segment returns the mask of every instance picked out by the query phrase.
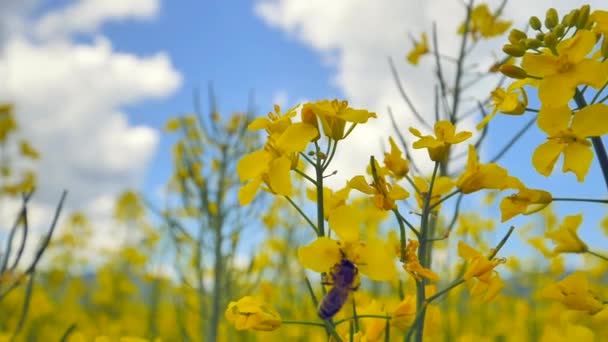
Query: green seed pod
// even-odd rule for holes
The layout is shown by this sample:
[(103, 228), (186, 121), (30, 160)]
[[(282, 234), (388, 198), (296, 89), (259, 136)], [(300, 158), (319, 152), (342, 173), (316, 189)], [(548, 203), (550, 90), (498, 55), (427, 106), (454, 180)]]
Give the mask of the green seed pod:
[(531, 16), (533, 17), (530, 17), (529, 22), (531, 28), (538, 31), (539, 30), (541, 29), (542, 24), (539, 18), (535, 16)]
[(527, 37), (527, 35), (522, 31), (516, 29), (512, 29), (510, 32), (508, 39), (513, 44), (520, 44), (518, 43), (522, 40), (525, 40)]
[(540, 40), (532, 38), (529, 38), (525, 40), (525, 45), (527, 49), (537, 49), (542, 46), (542, 42)]
[(579, 15), (576, 22), (576, 27), (580, 29), (585, 28), (588, 20), (589, 18), (590, 11), (590, 7), (588, 4), (584, 5), (580, 8), (580, 10)]
[(549, 47), (553, 47), (556, 46), (558, 41), (556, 36), (553, 32), (549, 32), (545, 34), (544, 38), (544, 42), (545, 46)]
[(564, 17), (563, 24), (567, 26), (567, 27), (571, 27), (576, 26), (580, 12), (578, 9), (574, 9)]
[(562, 24), (559, 24), (555, 26), (552, 32), (557, 36), (555, 37), (561, 37), (564, 35), (566, 27)]
[(547, 29), (551, 29), (555, 27), (558, 23), (559, 21), (559, 17), (557, 12), (555, 8), (551, 8), (547, 10), (545, 21), (545, 26)]
[(515, 57), (519, 57), (523, 56), (526, 51), (527, 50), (525, 46), (521, 45), (509, 44), (507, 44), (503, 46), (503, 52), (504, 52), (509, 55)]
[(527, 72), (523, 69), (517, 66), (513, 65), (502, 65), (499, 70), (503, 74), (508, 77), (516, 79), (525, 79), (527, 76)]

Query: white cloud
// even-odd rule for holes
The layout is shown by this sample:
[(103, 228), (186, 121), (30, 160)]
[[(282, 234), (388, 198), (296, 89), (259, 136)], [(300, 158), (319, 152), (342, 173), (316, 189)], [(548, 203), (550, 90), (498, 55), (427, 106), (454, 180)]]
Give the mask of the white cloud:
[(35, 31), (37, 35), (44, 38), (62, 36), (77, 33), (91, 33), (96, 32), (103, 23), (110, 20), (123, 20), (131, 18), (146, 19), (154, 17), (159, 11), (160, 5), (158, 0), (81, 0), (60, 10), (54, 11), (43, 16), (36, 24)]
[[(81, 210), (90, 215), (93, 225), (109, 226), (114, 197), (125, 188), (139, 186), (158, 143), (159, 133), (153, 128), (130, 123), (124, 111), (125, 106), (132, 106), (147, 100), (170, 96), (181, 86), (182, 78), (167, 54), (161, 51), (152, 55), (140, 56), (133, 53), (115, 51), (111, 42), (98, 31), (105, 21), (133, 18), (152, 18), (159, 10), (158, 0), (105, 1), (80, 0), (65, 8), (44, 13), (39, 20), (29, 18), (31, 6), (9, 6), (3, 0), (0, 5), (0, 20), (9, 15), (3, 9), (11, 9), (10, 22), (16, 23), (4, 38), (0, 36), (0, 102), (11, 101), (16, 105), (16, 115), (22, 136), (28, 139), (41, 153), (42, 159), (36, 163), (39, 186), (31, 205), (46, 214), (32, 224), (34, 230), (45, 231), (50, 220), (48, 213), (52, 213), (63, 188), (69, 191), (63, 218), (70, 210)], [(102, 245), (116, 237), (111, 231), (100, 229), (94, 239)], [(71, 36), (77, 33), (91, 34), (91, 43), (79, 43)]]
[[(413, 1), (391, 0), (384, 1), (346, 0), (327, 1), (319, 0), (300, 1), (296, 0), (261, 0), (255, 4), (255, 13), (271, 26), (281, 30), (301, 41), (320, 54), (323, 61), (331, 60), (335, 69), (333, 81), (353, 104), (376, 111), (379, 117), (375, 122), (357, 127), (352, 138), (341, 147), (345, 150), (354, 150), (358, 153), (341, 153), (333, 166), (340, 170), (339, 176), (327, 179), (340, 185), (350, 175), (363, 172), (370, 154), (380, 155), (380, 138), (393, 133), (387, 111), (387, 106), (391, 106), (402, 131), (409, 137), (408, 127), (418, 125), (396, 89), (386, 58), (393, 57), (406, 92), (426, 118), (433, 118), (433, 67), (432, 58), (423, 59), (420, 67), (415, 68), (404, 62), (404, 57), (412, 45), (407, 35), (411, 33), (417, 39), (422, 31), (430, 33), (433, 20), (437, 23), (440, 51), (457, 51), (459, 40), (455, 33), (465, 14), (463, 2), (447, 0)], [(568, 2), (560, 2), (557, 7), (550, 0), (534, 1), (514, 0), (508, 2), (505, 12), (506, 18), (518, 18), (517, 26), (524, 27), (528, 18), (523, 15), (536, 15), (543, 17), (548, 6), (555, 6), (562, 14), (573, 5)], [(488, 44), (480, 46), (474, 51), (484, 55), (490, 51), (500, 51), (500, 46), (505, 42), (501, 39), (495, 39)], [(481, 68), (488, 67), (491, 61), (487, 59), (479, 62)], [(462, 123), (461, 128), (472, 128), (473, 120)], [(491, 9), (498, 7), (500, 1), (489, 1)], [(486, 91), (491, 83), (489, 79), (480, 89)], [(592, 1), (592, 8), (600, 6), (600, 1)], [(446, 63), (444, 73), (449, 74), (450, 64)], [(520, 10), (525, 7), (525, 14)]]

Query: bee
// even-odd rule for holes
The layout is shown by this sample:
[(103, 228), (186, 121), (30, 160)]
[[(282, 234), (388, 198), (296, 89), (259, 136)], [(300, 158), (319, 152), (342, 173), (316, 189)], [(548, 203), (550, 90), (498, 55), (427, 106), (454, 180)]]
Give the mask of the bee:
[(318, 310), (318, 316), (323, 319), (329, 319), (332, 317), (342, 308), (346, 301), (350, 292), (358, 289), (359, 285), (356, 283), (358, 272), (356, 265), (344, 257), (340, 262), (333, 266), (331, 273), (331, 281), (328, 281), (326, 274), (324, 277), (323, 284), (326, 285), (334, 285), (325, 296), (319, 305)]

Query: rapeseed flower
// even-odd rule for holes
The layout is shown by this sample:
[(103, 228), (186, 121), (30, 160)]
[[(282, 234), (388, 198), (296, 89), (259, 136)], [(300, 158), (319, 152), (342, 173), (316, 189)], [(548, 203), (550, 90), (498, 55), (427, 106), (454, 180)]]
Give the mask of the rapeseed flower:
[(429, 156), (431, 160), (441, 162), (446, 161), (450, 146), (464, 141), (468, 139), (472, 136), (472, 132), (464, 131), (456, 133), (456, 129), (452, 123), (445, 120), (435, 122), (434, 128), (435, 136), (429, 135), (423, 136), (420, 131), (413, 127), (408, 128), (410, 132), (420, 139), (412, 144), (415, 149), (427, 148)]

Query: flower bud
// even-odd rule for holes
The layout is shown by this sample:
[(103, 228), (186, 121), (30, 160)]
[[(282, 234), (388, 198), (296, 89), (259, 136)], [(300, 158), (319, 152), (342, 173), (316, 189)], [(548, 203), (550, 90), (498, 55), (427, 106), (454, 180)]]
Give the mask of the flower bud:
[(559, 24), (554, 27), (553, 32), (556, 36), (557, 37), (561, 37), (563, 36), (565, 32), (565, 28), (566, 28), (563, 24)]
[(589, 18), (590, 11), (590, 7), (587, 3), (586, 5), (583, 5), (580, 9), (580, 13), (576, 22), (576, 24), (577, 28), (582, 29), (586, 27), (587, 22)]
[(542, 25), (542, 24), (539, 18), (535, 16), (531, 16), (529, 20), (529, 23), (532, 29), (536, 30), (540, 30)]
[(525, 79), (527, 76), (527, 72), (523, 69), (517, 66), (513, 65), (502, 65), (499, 70), (502, 73), (506, 76), (511, 78), (518, 79)]
[(536, 34), (536, 39), (542, 42), (543, 40), (544, 42), (545, 33), (541, 32), (540, 32)]
[(547, 10), (545, 21), (545, 26), (548, 30), (553, 28), (557, 25), (559, 21), (558, 14), (555, 8), (551, 8)]
[(503, 46), (503, 52), (504, 52), (509, 55), (515, 57), (519, 57), (523, 56), (526, 51), (526, 47), (522, 45), (507, 44)]
[(564, 17), (563, 24), (567, 26), (567, 27), (571, 27), (576, 26), (576, 24), (578, 20), (580, 12), (578, 9), (574, 9)]
[(550, 47), (548, 48), (556, 46), (557, 42), (558, 42), (557, 39), (556, 35), (552, 32), (548, 32), (550, 33), (545, 34), (544, 39), (545, 46)]
[(527, 37), (527, 35), (523, 32), (519, 30), (515, 29), (512, 29), (510, 32), (508, 39), (513, 44), (519, 44), (520, 41), (526, 39)]
[(542, 46), (542, 42), (540, 40), (532, 38), (529, 38), (525, 40), (525, 45), (527, 49), (537, 49)]

